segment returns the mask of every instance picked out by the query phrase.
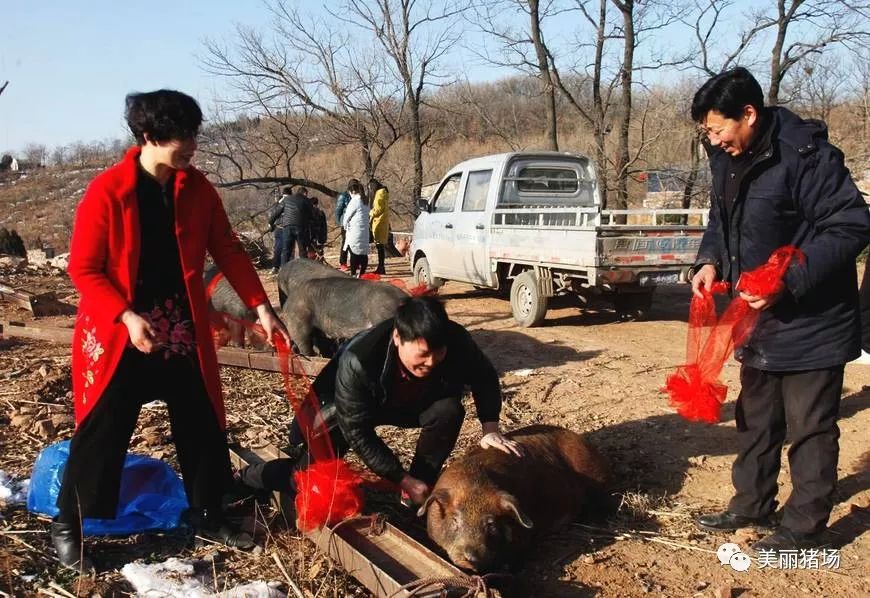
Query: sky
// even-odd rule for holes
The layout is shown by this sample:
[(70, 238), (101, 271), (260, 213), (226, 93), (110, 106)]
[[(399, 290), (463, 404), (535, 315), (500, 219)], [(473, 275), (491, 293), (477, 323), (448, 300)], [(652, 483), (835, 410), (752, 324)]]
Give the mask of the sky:
[(21, 148), (32, 141), (52, 147), (78, 141), (88, 141), (127, 136), (123, 120), (124, 97), (132, 91), (148, 91), (163, 87), (179, 89), (195, 96), (206, 110), (221, 89), (222, 82), (202, 70), (195, 54), (203, 54), (203, 41), (207, 38), (221, 39), (231, 37), (236, 22), (256, 26), (269, 20), (258, 0), (150, 0), (146, 3), (124, 2), (116, 0), (29, 0), (25, 2), (7, 0), (2, 2), (0, 46), (0, 85), (8, 79), (9, 85), (0, 97), (0, 150)]
[[(0, 86), (8, 79), (9, 85), (0, 97), (0, 152), (21, 150), (30, 142), (52, 147), (73, 143), (127, 137), (123, 119), (124, 96), (133, 91), (148, 91), (164, 87), (178, 89), (196, 97), (208, 118), (217, 98), (229, 96), (226, 80), (205, 72), (198, 57), (205, 55), (204, 40), (234, 41), (237, 23), (268, 31), (270, 16), (262, 0), (152, 0), (143, 4), (113, 0), (1, 0), (0, 8)], [(450, 56), (450, 71), (466, 74), (473, 81), (488, 80), (516, 73), (486, 65), (461, 43)], [(336, 5), (338, 0), (298, 0), (302, 11), (327, 17), (322, 6)], [(558, 18), (544, 30), (546, 35), (568, 37), (566, 18)], [(680, 41), (664, 35), (650, 46), (673, 49)], [(754, 0), (736, 0), (736, 11), (751, 5)], [(689, 37), (683, 34), (684, 43), (689, 44)]]

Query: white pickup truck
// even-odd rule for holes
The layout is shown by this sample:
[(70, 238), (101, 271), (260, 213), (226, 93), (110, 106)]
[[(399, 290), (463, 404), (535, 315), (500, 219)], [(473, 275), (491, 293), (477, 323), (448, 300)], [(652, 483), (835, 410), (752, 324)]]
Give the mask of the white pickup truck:
[(448, 280), (466, 282), (476, 286), (510, 292), (512, 312), (519, 326), (536, 326), (544, 320), (550, 296), (572, 293), (584, 300), (592, 293), (602, 293), (611, 298), (621, 319), (640, 318), (648, 311), (655, 285), (686, 282), (706, 225), (707, 210), (601, 210), (593, 162), (587, 157), (569, 153), (543, 151), (508, 153), (478, 157), (458, 164), (448, 171), (430, 198), (419, 200), (420, 214), (416, 220), (409, 255), (415, 280), (436, 288)]

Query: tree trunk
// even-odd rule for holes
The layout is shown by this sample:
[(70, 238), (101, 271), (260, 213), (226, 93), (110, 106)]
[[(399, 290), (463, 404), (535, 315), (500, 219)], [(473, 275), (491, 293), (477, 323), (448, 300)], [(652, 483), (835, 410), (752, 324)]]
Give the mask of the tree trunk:
[(547, 126), (546, 137), (549, 149), (558, 151), (555, 93), (555, 87), (552, 81), (546, 47), (544, 43), (540, 27), (539, 0), (529, 0), (532, 39), (536, 53), (542, 92), (546, 108)]
[[(689, 209), (691, 206), (691, 202), (694, 192), (694, 188), (696, 184), (699, 172), (700, 160), (699, 141), (693, 134), (690, 138), (690, 169), (683, 193), (681, 204), (682, 209)], [(688, 214), (680, 218), (683, 225), (688, 224)]]
[(412, 134), (414, 149), (414, 173), (411, 197), (409, 198), (411, 213), (416, 209), (417, 201), (421, 194), (423, 181), (422, 146), (423, 148), (422, 131), (422, 127), (420, 119), (420, 97), (411, 94), (410, 108), (412, 125)]
[[(626, 0), (622, 1), (614, 0), (615, 4), (623, 14), (624, 42), (623, 64), (620, 74), (621, 102), (622, 106), (616, 162), (617, 183), (616, 188), (615, 209), (627, 209), (628, 203), (628, 165), (630, 160), (629, 149), (629, 137), (632, 114), (632, 80), (633, 58), (635, 43), (635, 36), (633, 18), (633, 10), (634, 0)], [(624, 223), (627, 219), (623, 216), (616, 219), (620, 223)]]
[(601, 93), (601, 79), (605, 38), (605, 31), (607, 12), (607, 0), (599, 0), (599, 19), (596, 34), (596, 39), (592, 91), (593, 99), (594, 135), (596, 146), (597, 178), (602, 210), (607, 209), (608, 201), (608, 174), (606, 150), (606, 110)]

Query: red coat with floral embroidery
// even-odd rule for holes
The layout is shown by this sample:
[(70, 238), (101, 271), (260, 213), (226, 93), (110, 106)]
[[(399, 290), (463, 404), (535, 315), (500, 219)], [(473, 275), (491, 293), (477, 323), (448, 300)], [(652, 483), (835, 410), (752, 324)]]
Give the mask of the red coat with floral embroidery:
[[(138, 146), (128, 151), (122, 161), (97, 176), (88, 187), (77, 209), (71, 242), (68, 272), (81, 297), (73, 337), (72, 372), (76, 424), (81, 423), (100, 398), (116, 368), (129, 338), (128, 331), (118, 318), (132, 303), (140, 255), (140, 230), (136, 186)], [(267, 296), (253, 267), (231, 227), (217, 192), (201, 172), (191, 167), (175, 174), (175, 229), (184, 281), (193, 318), (197, 354), (206, 388), (221, 426), (225, 426), (225, 420), (216, 353), (210, 330), (208, 309), (203, 282), (205, 251), (209, 252), (247, 306), (252, 308), (267, 301)]]

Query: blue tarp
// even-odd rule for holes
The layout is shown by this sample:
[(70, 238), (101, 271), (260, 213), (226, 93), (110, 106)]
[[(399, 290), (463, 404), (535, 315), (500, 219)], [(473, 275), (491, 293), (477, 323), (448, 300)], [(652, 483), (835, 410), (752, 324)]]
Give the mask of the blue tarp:
[[(126, 535), (151, 530), (166, 530), (179, 528), (181, 515), (189, 507), (183, 485), (177, 474), (164, 462), (152, 458), (134, 454), (127, 454), (122, 475), (118, 509), (115, 519), (84, 519), (84, 535)], [(69, 453), (69, 441), (63, 441), (47, 447), (40, 453), (34, 465), (27, 503), (28, 511), (53, 517), (59, 513), (56, 504), (64, 469)]]

